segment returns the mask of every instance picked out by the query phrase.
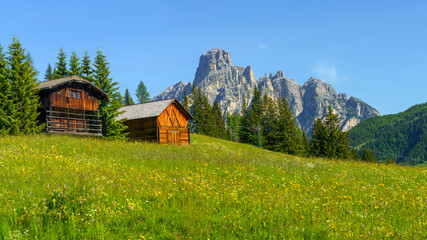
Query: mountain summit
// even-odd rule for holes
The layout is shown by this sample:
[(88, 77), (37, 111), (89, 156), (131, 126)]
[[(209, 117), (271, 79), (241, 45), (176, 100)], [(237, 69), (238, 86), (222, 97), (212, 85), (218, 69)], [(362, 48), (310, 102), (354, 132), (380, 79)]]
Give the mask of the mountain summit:
[[(297, 123), (310, 135), (314, 120), (319, 117), (323, 118), (327, 111), (328, 106), (331, 105), (335, 113), (340, 116), (341, 126), (343, 130), (347, 131), (365, 119), (380, 115), (378, 111), (361, 100), (353, 97), (348, 98), (346, 93), (337, 93), (332, 86), (316, 78), (310, 78), (301, 86), (292, 79), (286, 78), (283, 71), (277, 71), (276, 74), (266, 74), (257, 81), (250, 66), (245, 67), (233, 66), (231, 58), (229, 53), (220, 49), (211, 49), (200, 57), (199, 63), (193, 83), (202, 90), (206, 92), (208, 99), (212, 105), (214, 101), (218, 102), (224, 114), (227, 113), (240, 112), (244, 96), (248, 102), (252, 99), (254, 88), (258, 88), (262, 94), (266, 94), (274, 98), (285, 96), (292, 110), (296, 117)], [(191, 88), (191, 83), (181, 82), (171, 86), (153, 99), (158, 100), (170, 98), (175, 98), (182, 100), (184, 89), (190, 94)]]

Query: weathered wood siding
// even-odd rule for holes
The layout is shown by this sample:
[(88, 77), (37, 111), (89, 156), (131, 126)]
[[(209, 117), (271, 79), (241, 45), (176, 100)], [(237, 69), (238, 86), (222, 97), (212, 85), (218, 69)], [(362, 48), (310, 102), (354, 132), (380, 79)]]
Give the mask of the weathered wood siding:
[[(83, 86), (75, 85), (71, 86), (73, 87), (69, 86), (65, 87), (52, 92), (51, 93), (51, 103), (52, 107), (60, 107), (65, 108), (85, 110), (92, 111), (98, 111), (98, 99), (91, 94), (91, 92), (86, 90)], [(73, 97), (72, 92), (80, 93), (80, 98)]]
[(123, 122), (127, 126), (128, 126), (127, 132), (129, 133), (128, 138), (131, 139), (147, 141), (157, 141), (156, 121), (156, 117), (152, 117), (154, 118), (148, 118), (131, 120)]
[(158, 132), (158, 140), (160, 144), (190, 144), (190, 139), (187, 119), (178, 106), (174, 103), (167, 107), (167, 109), (157, 118)]

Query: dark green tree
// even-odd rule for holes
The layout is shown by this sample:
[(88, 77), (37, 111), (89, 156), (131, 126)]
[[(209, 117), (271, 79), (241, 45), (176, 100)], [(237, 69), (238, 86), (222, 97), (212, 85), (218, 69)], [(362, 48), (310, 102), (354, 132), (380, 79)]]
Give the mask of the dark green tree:
[(262, 104), (261, 94), (259, 90), (256, 88), (254, 88), (254, 95), (251, 102), (249, 109), (249, 125), (252, 129), (251, 134), (247, 137), (249, 137), (248, 142), (249, 143), (257, 146), (262, 145), (263, 140), (258, 131), (260, 131), (261, 126)]
[(46, 80), (52, 80), (53, 78), (53, 74), (52, 70), (53, 71), (51, 66), (49, 63), (45, 73), (44, 78)]
[(92, 75), (93, 71), (91, 67), (91, 63), (90, 56), (89, 56), (87, 51), (85, 51), (85, 53), (82, 59), (81, 68), (81, 77), (93, 83)]
[(376, 162), (375, 153), (371, 150), (367, 148), (364, 148), (362, 152), (362, 160), (368, 162)]
[(93, 81), (95, 86), (106, 93), (109, 97), (109, 99), (101, 99), (99, 107), (100, 117), (102, 124), (102, 132), (103, 136), (109, 139), (125, 139), (127, 135), (123, 132), (127, 127), (123, 123), (124, 119), (116, 122), (115, 118), (121, 113), (117, 110), (122, 106), (122, 101), (121, 96), (119, 92), (118, 83), (113, 81), (113, 80), (110, 76), (109, 64), (107, 60), (105, 55), (98, 49), (96, 53), (97, 54), (94, 61), (93, 72)]
[(361, 160), (361, 156), (360, 155), (357, 151), (356, 149), (352, 148), (351, 150), (350, 157), (352, 160), (356, 160), (357, 161)]
[(331, 106), (329, 106), (328, 111), (326, 115), (324, 124), (328, 135), (327, 139), (326, 152), (326, 156), (330, 158), (339, 158), (344, 159), (350, 157), (350, 152), (349, 143), (347, 139), (346, 133), (340, 130), (340, 121), (338, 115), (334, 114)]
[(240, 128), (238, 134), (239, 138), (239, 142), (244, 143), (250, 143), (249, 141), (250, 137), (252, 134), (252, 129), (250, 124), (249, 114), (249, 110), (247, 106), (247, 102), (245, 96), (243, 96), (241, 112), (242, 115), (240, 124)]
[(70, 75), (77, 76), (81, 77), (82, 75), (82, 67), (80, 65), (80, 60), (77, 55), (76, 51), (73, 50), (73, 51), (70, 58), (70, 62), (69, 67), (70, 65), (70, 69), (69, 71)]
[(66, 57), (66, 55), (62, 47), (61, 49), (60, 47), (59, 52), (57, 57), (58, 61), (55, 65), (55, 67), (53, 73), (53, 79), (61, 78), (66, 77), (70, 75), (70, 73), (67, 68)]
[(139, 102), (140, 103), (144, 103), (149, 101), (150, 100), (150, 96), (144, 83), (142, 82), (144, 81), (140, 81), (136, 90), (136, 96)]
[(302, 146), (301, 141), (301, 134), (296, 124), (295, 123), (295, 119), (293, 114), (285, 97), (277, 99), (278, 113), (278, 133), (277, 140), (275, 148), (277, 152), (278, 151), (290, 154), (297, 155), (301, 153)]
[(126, 88), (125, 93), (123, 100), (123, 104), (127, 106), (128, 105), (133, 105), (134, 103), (134, 102), (130, 94), (128, 88), (127, 90)]
[(38, 125), (38, 115), (37, 108), (39, 104), (38, 90), (34, 89), (37, 85), (37, 70), (33, 67), (30, 55), (25, 53), (25, 50), (18, 39), (14, 38), (9, 47), (7, 62), (8, 69), (10, 73), (9, 77), (11, 97), (14, 110), (12, 117), (14, 122), (12, 127), (10, 133), (15, 134), (19, 134), (24, 133), (24, 134), (40, 132), (44, 127), (43, 125)]
[(11, 130), (14, 123), (13, 119), (14, 111), (11, 92), (11, 86), (9, 80), (9, 72), (7, 66), (6, 56), (1, 45), (0, 46), (0, 135), (5, 134), (10, 134)]
[(215, 123), (214, 129), (215, 127), (213, 136), (216, 137), (224, 139), (228, 139), (226, 127), (224, 119), (219, 105), (217, 101), (215, 101), (213, 106), (212, 109), (212, 115), (214, 119), (214, 125)]
[(279, 123), (277, 107), (276, 103), (266, 94), (265, 94), (263, 98), (262, 105), (262, 114), (261, 118), (262, 122), (262, 133), (264, 140), (263, 147), (267, 149), (277, 151), (275, 148), (279, 131), (278, 126)]
[(302, 142), (303, 152), (302, 150), (301, 155), (306, 156), (308, 156), (310, 151), (310, 146), (308, 138), (305, 131), (303, 129), (302, 131)]
[(187, 93), (185, 89), (184, 90), (184, 95), (182, 101), (182, 103), (184, 107), (188, 112), (189, 110), (189, 102)]
[(323, 124), (322, 120), (319, 118), (317, 118), (313, 125), (312, 133), (310, 141), (309, 140), (310, 146), (310, 152), (309, 152), (311, 156), (322, 157), (326, 157), (327, 155), (327, 144), (328, 136), (326, 128)]

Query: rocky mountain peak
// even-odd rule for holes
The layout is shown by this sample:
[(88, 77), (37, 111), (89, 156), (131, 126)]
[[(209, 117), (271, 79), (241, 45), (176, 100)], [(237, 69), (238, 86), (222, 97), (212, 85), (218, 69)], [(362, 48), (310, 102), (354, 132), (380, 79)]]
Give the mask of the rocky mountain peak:
[[(195, 75), (194, 84), (205, 92), (210, 103), (218, 102), (224, 114), (229, 113), (240, 112), (242, 107), (243, 97), (248, 102), (252, 101), (254, 88), (258, 88), (263, 96), (265, 94), (275, 99), (282, 96), (286, 97), (290, 107), (296, 118), (298, 125), (310, 136), (313, 123), (316, 118), (324, 118), (327, 112), (329, 104), (339, 116), (341, 123), (341, 128), (346, 131), (358, 124), (362, 120), (379, 115), (378, 111), (368, 105), (362, 101), (354, 97), (348, 98), (347, 94), (343, 93), (338, 94), (331, 85), (313, 77), (310, 78), (301, 86), (292, 79), (287, 78), (281, 70), (277, 71), (276, 74), (266, 74), (257, 81), (252, 70), (251, 66), (243, 67), (233, 66), (229, 53), (220, 49), (212, 49), (200, 56), (199, 65)], [(159, 100), (169, 98), (175, 98), (182, 100), (184, 89), (189, 95), (191, 90), (191, 83), (180, 82), (168, 88), (161, 94), (155, 97), (154, 100)]]
[(233, 66), (232, 63), (231, 58), (229, 53), (225, 51), (220, 49), (214, 48), (205, 53), (201, 56), (199, 61), (199, 65), (196, 72), (194, 82), (194, 83), (197, 87), (201, 81), (207, 76), (211, 73), (214, 72)]

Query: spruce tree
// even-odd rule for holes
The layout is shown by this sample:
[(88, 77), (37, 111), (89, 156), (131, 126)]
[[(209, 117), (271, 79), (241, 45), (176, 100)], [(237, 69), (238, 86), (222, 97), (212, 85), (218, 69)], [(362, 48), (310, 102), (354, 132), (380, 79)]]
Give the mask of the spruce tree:
[(109, 65), (105, 55), (98, 49), (96, 53), (97, 54), (94, 61), (93, 81), (95, 86), (97, 87), (108, 95), (109, 99), (101, 99), (99, 107), (100, 117), (102, 124), (102, 132), (103, 136), (109, 139), (125, 139), (127, 135), (123, 132), (127, 127), (123, 123), (124, 119), (117, 121), (114, 119), (121, 113), (117, 111), (122, 105), (122, 101), (121, 96), (119, 92), (118, 83), (113, 81), (113, 79), (108, 75), (110, 74)]
[(314, 123), (313, 126), (312, 133), (310, 141), (310, 152), (309, 152), (311, 156), (322, 157), (326, 157), (327, 155), (327, 147), (326, 149), (328, 135), (325, 127), (323, 124), (322, 120), (319, 118), (317, 118)]
[(184, 107), (188, 112), (189, 110), (188, 105), (189, 105), (187, 93), (185, 89), (184, 88), (184, 93), (182, 101), (182, 103)]
[(52, 80), (53, 78), (53, 74), (52, 70), (53, 72), (52, 68), (50, 64), (49, 63), (45, 73), (44, 78), (44, 79), (48, 81), (48, 80)]
[(253, 96), (251, 104), (249, 108), (249, 123), (252, 130), (248, 140), (251, 144), (255, 145), (259, 146), (258, 145), (262, 144), (262, 139), (259, 139), (259, 128), (261, 128), (261, 124), (262, 104), (261, 94), (260, 91), (256, 88), (254, 88), (254, 96)]
[(310, 147), (308, 138), (305, 131), (303, 129), (302, 131), (302, 148), (303, 146), (302, 156), (307, 156), (309, 155)]
[(212, 114), (215, 120), (215, 126), (216, 130), (213, 136), (224, 139), (228, 139), (225, 123), (220, 107), (217, 101), (215, 101), (212, 110)]
[(134, 103), (134, 102), (130, 94), (128, 88), (127, 90), (126, 88), (125, 93), (123, 100), (123, 104), (127, 106), (128, 105), (133, 105)]
[(9, 78), (11, 85), (11, 97), (14, 110), (12, 117), (14, 121), (10, 133), (15, 134), (25, 133), (24, 134), (40, 132), (44, 127), (44, 125), (38, 126), (38, 115), (37, 108), (39, 104), (38, 90), (34, 89), (37, 85), (37, 72), (32, 63), (29, 53), (25, 54), (25, 50), (22, 46), (18, 39), (14, 38), (12, 42), (9, 46), (7, 61), (8, 68), (10, 72)]
[(3, 52), (3, 48), (0, 44), (0, 135), (5, 134), (9, 134), (11, 131), (13, 124), (14, 124), (13, 119), (14, 112), (12, 99), (11, 92), (11, 86), (9, 80), (9, 72), (7, 68), (7, 63), (5, 53)]
[(85, 53), (82, 59), (81, 68), (81, 74), (82, 78), (83, 78), (93, 83), (92, 75), (93, 71), (91, 67), (91, 63), (90, 56), (89, 56), (87, 51), (85, 51)]
[(277, 99), (278, 113), (278, 133), (276, 145), (275, 147), (276, 151), (284, 152), (285, 153), (292, 154), (296, 155), (300, 153), (301, 149), (301, 136), (298, 128), (295, 123), (295, 119), (293, 114), (285, 97)]
[(139, 102), (140, 103), (144, 103), (149, 101), (150, 100), (150, 96), (144, 83), (142, 82), (144, 81), (140, 81), (136, 90), (136, 95)]
[(242, 116), (236, 112), (232, 113), (234, 114), (227, 113), (226, 116), (227, 134), (228, 135), (230, 140), (232, 141), (239, 142), (239, 132), (241, 121)]
[(61, 78), (69, 76), (70, 74), (67, 68), (66, 57), (66, 55), (62, 47), (61, 49), (60, 47), (59, 52), (57, 57), (58, 61), (55, 65), (55, 67), (53, 73), (53, 79)]
[(331, 106), (329, 105), (327, 115), (325, 116), (325, 120), (324, 124), (327, 132), (327, 137), (326, 156), (330, 158), (339, 158), (344, 159), (349, 157), (350, 153), (349, 142), (348, 142), (346, 133), (340, 130), (340, 123), (338, 115), (334, 114)]
[(239, 142), (244, 143), (250, 143), (249, 140), (252, 133), (249, 116), (249, 110), (247, 106), (247, 102), (245, 96), (243, 96), (241, 113), (242, 115), (240, 125), (241, 126), (238, 133), (239, 138)]
[(274, 101), (266, 94), (265, 94), (262, 101), (263, 105), (262, 120), (262, 134), (264, 138), (264, 141), (263, 146), (265, 149), (278, 151), (275, 147), (277, 140), (279, 128), (278, 130), (278, 120), (279, 122), (278, 116), (277, 107)]
[(73, 50), (73, 51), (70, 58), (70, 65), (69, 63), (70, 68), (69, 73), (70, 71), (70, 75), (77, 76), (81, 77), (82, 73), (82, 69), (80, 65), (80, 59), (79, 59), (75, 50)]

